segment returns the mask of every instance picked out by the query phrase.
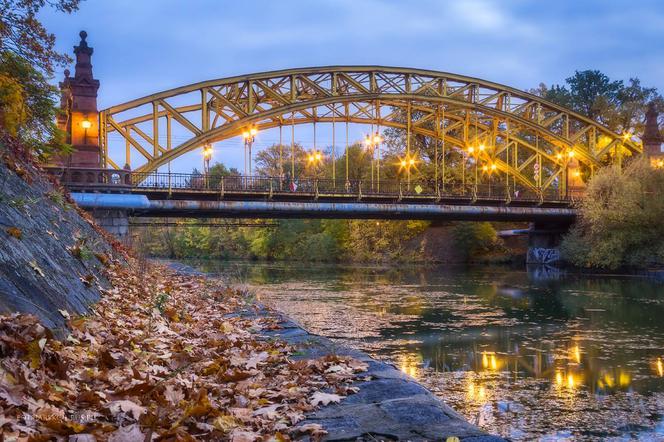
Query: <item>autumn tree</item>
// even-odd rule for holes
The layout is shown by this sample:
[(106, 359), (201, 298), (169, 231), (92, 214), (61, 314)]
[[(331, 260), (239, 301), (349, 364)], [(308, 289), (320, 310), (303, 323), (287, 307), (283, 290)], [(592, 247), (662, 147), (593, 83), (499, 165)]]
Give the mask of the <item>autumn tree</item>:
[(55, 36), (47, 31), (37, 18), (37, 14), (45, 7), (50, 7), (62, 12), (69, 13), (77, 10), (81, 0), (0, 0), (0, 51), (13, 53), (48, 76), (52, 76), (54, 67), (64, 65), (71, 61), (67, 55), (58, 53), (54, 48), (55, 42)]
[(305, 171), (307, 153), (301, 144), (296, 143), (293, 145), (283, 145), (275, 144), (259, 151), (256, 155), (254, 160), (256, 173), (260, 176), (269, 177), (278, 177), (283, 173), (284, 177), (290, 177), (293, 165), (295, 172), (295, 177), (302, 177)]
[(636, 158), (623, 170), (617, 167), (606, 167), (599, 170), (589, 183), (586, 194), (579, 207), (579, 219), (570, 233), (564, 238), (561, 248), (564, 257), (577, 266), (615, 269), (624, 265), (638, 267), (664, 264), (664, 225), (661, 221), (664, 217), (664, 199), (658, 196), (664, 195), (664, 174), (661, 170), (651, 168), (647, 158)]
[(69, 57), (54, 50), (55, 37), (47, 31), (36, 16), (43, 8), (48, 7), (67, 13), (77, 10), (80, 0), (0, 0), (0, 127), (6, 133), (21, 140), (26, 145), (38, 153), (47, 153), (63, 148), (62, 135), (57, 129), (54, 122), (57, 111), (55, 99), (57, 95), (57, 89), (50, 85), (48, 81), (52, 77), (54, 68), (70, 62)]

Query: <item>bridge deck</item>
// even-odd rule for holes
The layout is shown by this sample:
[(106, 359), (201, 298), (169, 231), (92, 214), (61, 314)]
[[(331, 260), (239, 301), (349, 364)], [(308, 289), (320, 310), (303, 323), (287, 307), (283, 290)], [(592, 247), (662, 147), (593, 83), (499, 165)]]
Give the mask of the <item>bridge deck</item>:
[(554, 192), (539, 194), (530, 189), (507, 187), (505, 183), (484, 185), (456, 185), (428, 182), (409, 183), (396, 181), (367, 182), (318, 179), (300, 179), (291, 181), (275, 177), (208, 176), (185, 174), (146, 174), (102, 169), (58, 170), (60, 179), (76, 196), (78, 202), (86, 208), (125, 208), (137, 216), (200, 217), (303, 218), (436, 219), (501, 220), (536, 221), (546, 220), (571, 222), (575, 216), (574, 203), (578, 194), (561, 196)]

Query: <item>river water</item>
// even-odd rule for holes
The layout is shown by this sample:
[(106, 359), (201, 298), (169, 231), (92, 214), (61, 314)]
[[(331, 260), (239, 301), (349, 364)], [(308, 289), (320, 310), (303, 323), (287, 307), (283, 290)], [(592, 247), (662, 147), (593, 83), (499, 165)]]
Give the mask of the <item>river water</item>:
[(203, 270), (222, 275), (234, 283), (244, 283), (256, 290), (261, 300), (285, 312), (309, 330), (366, 351), (373, 356), (391, 362), (429, 388), (469, 420), (489, 432), (519, 440), (664, 440), (664, 285), (636, 277), (563, 275), (555, 272), (530, 272), (490, 267), (476, 268), (366, 267), (354, 265), (317, 265), (286, 263), (210, 262), (196, 264)]

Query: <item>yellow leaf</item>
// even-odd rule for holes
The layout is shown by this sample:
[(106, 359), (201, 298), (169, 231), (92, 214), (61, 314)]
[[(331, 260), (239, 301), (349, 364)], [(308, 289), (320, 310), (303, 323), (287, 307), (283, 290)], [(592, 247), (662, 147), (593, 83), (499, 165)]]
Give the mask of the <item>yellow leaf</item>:
[(40, 345), (39, 340), (35, 339), (29, 343), (27, 347), (28, 349), (27, 358), (30, 362), (30, 366), (33, 370), (39, 368), (41, 361), (41, 353), (42, 349)]
[(195, 402), (192, 401), (185, 411), (184, 418), (192, 417), (199, 417), (205, 415), (210, 412), (212, 408), (211, 404), (208, 398), (207, 393), (204, 388), (199, 394)]
[(221, 415), (213, 420), (213, 426), (218, 430), (226, 433), (238, 427), (238, 423), (233, 416), (229, 415)]

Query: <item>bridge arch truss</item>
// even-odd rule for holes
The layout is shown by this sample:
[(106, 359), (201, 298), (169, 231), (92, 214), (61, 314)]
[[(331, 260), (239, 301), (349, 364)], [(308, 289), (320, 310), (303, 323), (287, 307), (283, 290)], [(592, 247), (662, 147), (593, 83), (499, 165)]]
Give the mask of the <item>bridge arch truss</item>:
[[(262, 130), (283, 126), (317, 123), (357, 123), (410, 130), (412, 134), (428, 137), (451, 151), (467, 157), (468, 161), (491, 165), (506, 183), (515, 182), (541, 191), (565, 184), (571, 161), (591, 171), (609, 162), (620, 162), (623, 155), (641, 152), (640, 145), (583, 116), (531, 94), (509, 87), (479, 79), (447, 73), (415, 69), (372, 66), (335, 66), (284, 70), (226, 78), (198, 83), (155, 94), (106, 109), (100, 113), (100, 140), (103, 167), (119, 168), (138, 154), (142, 163), (134, 169), (140, 172), (151, 172), (182, 155), (208, 144), (239, 136), (248, 126)], [(124, 149), (124, 159), (111, 158), (110, 153)], [(480, 152), (477, 148), (480, 144), (487, 147)], [(175, 131), (186, 136), (174, 137)]]

